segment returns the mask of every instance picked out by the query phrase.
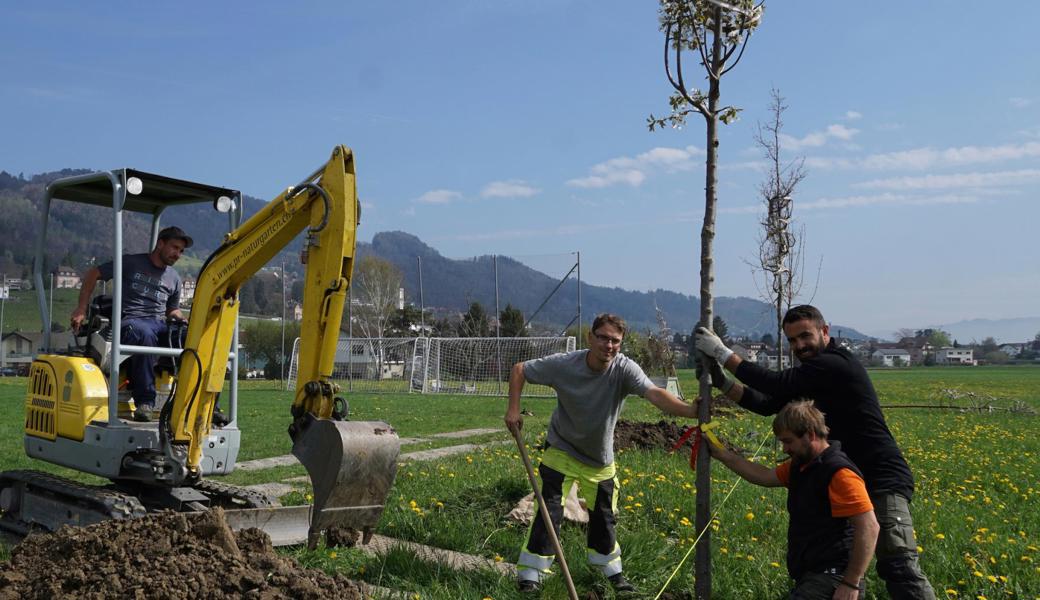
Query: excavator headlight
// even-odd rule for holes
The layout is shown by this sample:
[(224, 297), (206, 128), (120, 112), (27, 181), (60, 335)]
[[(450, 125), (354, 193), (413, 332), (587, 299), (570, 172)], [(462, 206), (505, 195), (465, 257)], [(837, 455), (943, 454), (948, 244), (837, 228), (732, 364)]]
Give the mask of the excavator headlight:
[(130, 194), (135, 196), (140, 194), (143, 190), (143, 183), (141, 179), (136, 177), (131, 177), (126, 180), (126, 191)]
[(227, 196), (220, 196), (214, 200), (214, 208), (221, 213), (228, 213), (235, 209), (235, 203), (233, 199)]

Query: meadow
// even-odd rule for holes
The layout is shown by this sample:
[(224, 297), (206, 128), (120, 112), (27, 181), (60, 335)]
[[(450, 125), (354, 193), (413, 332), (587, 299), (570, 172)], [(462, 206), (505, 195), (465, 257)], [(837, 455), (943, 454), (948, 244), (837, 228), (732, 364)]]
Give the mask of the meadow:
[[(940, 598), (1040, 598), (1040, 443), (1036, 435), (1040, 405), (1040, 367), (981, 367), (977, 368), (929, 368), (870, 371), (884, 407), (928, 405), (941, 408), (888, 408), (885, 415), (916, 476), (917, 491), (912, 505), (922, 565)], [(430, 462), (404, 463), (400, 468), (378, 533), (389, 536), (512, 563), (527, 529), (504, 518), (516, 501), (530, 491), (518, 453), (507, 432), (459, 440), (441, 440), (405, 445), (403, 452), (464, 442), (487, 444), (483, 449)], [(639, 586), (643, 597), (693, 597), (694, 475), (688, 464), (688, 451), (669, 455), (665, 449), (618, 452), (620, 491), (618, 528), (626, 574)], [(713, 590), (715, 598), (777, 598), (789, 587), (784, 563), (786, 518), (783, 490), (755, 488), (716, 464), (713, 469), (711, 545)], [(320, 548), (312, 552), (298, 547), (283, 550), (306, 564), (426, 598), (449, 599), (519, 598), (513, 579), (488, 569), (466, 573), (424, 561), (402, 548), (376, 557), (356, 549)], [(352, 418), (390, 421), (403, 439), (462, 429), (501, 427), (505, 399), (461, 396), (381, 395), (355, 393), (350, 396)], [(290, 395), (271, 382), (244, 382), (241, 389), (240, 425), (244, 433), (240, 461), (289, 453), (286, 431)], [(22, 451), (21, 419), (24, 378), (4, 378), (0, 388), (0, 468), (39, 468), (70, 475), (66, 470), (28, 461)], [(720, 434), (767, 465), (782, 460), (771, 440), (769, 419), (741, 411), (718, 419)], [(562, 538), (578, 591), (599, 590), (603, 598), (613, 597), (601, 576), (584, 563), (584, 529), (567, 522)], [(524, 400), (526, 438), (534, 459), (555, 401), (549, 399)], [(227, 480), (240, 485), (304, 475), (303, 467), (282, 467), (263, 471), (233, 473)], [(623, 412), (624, 419), (655, 422), (665, 418), (647, 402), (631, 397)], [(567, 593), (560, 577), (550, 578), (541, 597), (565, 598)], [(868, 578), (868, 597), (888, 597), (873, 571)], [(680, 384), (689, 395), (696, 388), (692, 372), (681, 372)], [(305, 502), (306, 489), (282, 500)], [(951, 403), (973, 410), (951, 409)]]

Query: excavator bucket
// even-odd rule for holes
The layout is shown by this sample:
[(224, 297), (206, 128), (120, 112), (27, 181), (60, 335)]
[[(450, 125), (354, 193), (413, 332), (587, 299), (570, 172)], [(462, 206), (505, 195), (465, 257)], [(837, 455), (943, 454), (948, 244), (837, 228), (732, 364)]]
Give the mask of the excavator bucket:
[(292, 452), (306, 468), (312, 481), (313, 500), (307, 544), (313, 549), (322, 531), (333, 527), (353, 529), (364, 532), (367, 538), (377, 525), (383, 511), (384, 504), (395, 477), (400, 446), (399, 437), (389, 425), (383, 422), (363, 421), (338, 421), (327, 419), (313, 419), (295, 437)]

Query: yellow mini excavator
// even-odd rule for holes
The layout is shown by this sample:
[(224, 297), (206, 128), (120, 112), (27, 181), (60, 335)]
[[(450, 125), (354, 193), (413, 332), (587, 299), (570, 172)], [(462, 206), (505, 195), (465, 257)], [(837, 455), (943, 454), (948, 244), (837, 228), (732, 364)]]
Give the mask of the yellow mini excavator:
[[(44, 324), (44, 347), (49, 349), (51, 326), (44, 296), (43, 267), (49, 211), (54, 199), (113, 208), (113, 272), (121, 273), (123, 211), (151, 215), (151, 243), (156, 241), (164, 208), (204, 201), (228, 219), (228, 234), (199, 271), (183, 348), (159, 348), (121, 344), (121, 280), (114, 277), (110, 312), (99, 309), (89, 316), (85, 333), (69, 351), (44, 351), (32, 362), (25, 405), (25, 450), (30, 457), (109, 479), (112, 484), (96, 487), (34, 470), (0, 472), (0, 526), (17, 532), (141, 516), (156, 510), (198, 511), (222, 505), (233, 527), (257, 526), (269, 532), (276, 544), (307, 542), (313, 547), (328, 527), (349, 528), (372, 534), (395, 476), (400, 441), (388, 423), (348, 421), (346, 404), (331, 378), (344, 305), (351, 278), (359, 213), (352, 151), (339, 145), (326, 163), (298, 185), (293, 185), (242, 224), (242, 196), (238, 191), (174, 179), (127, 168), (59, 179), (47, 187), (33, 273)], [(242, 438), (237, 426), (238, 292), (247, 280), (299, 234), (306, 234), (301, 258), (306, 266), (296, 393), (288, 417), (293, 453), (308, 470), (313, 486), (313, 506), (282, 507), (262, 494), (207, 478), (233, 471)], [(157, 422), (141, 423), (120, 416), (120, 365), (132, 354), (151, 354), (173, 359), (173, 380)], [(228, 399), (231, 422), (220, 429), (210, 422), (231, 364)]]

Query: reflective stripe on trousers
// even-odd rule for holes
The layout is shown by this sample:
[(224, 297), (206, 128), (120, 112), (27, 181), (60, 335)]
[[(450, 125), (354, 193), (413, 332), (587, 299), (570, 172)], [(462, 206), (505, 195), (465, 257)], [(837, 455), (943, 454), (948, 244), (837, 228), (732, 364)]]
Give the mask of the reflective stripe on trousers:
[(616, 544), (614, 550), (609, 554), (604, 555), (591, 549), (588, 550), (588, 560), (591, 565), (598, 566), (606, 577), (608, 577), (622, 572), (622, 566), (620, 546)]
[(550, 574), (550, 568), (554, 560), (554, 556), (543, 556), (530, 553), (525, 550), (521, 552), (517, 565), (518, 573), (518, 579), (521, 581), (528, 581), (541, 582), (542, 579)]

